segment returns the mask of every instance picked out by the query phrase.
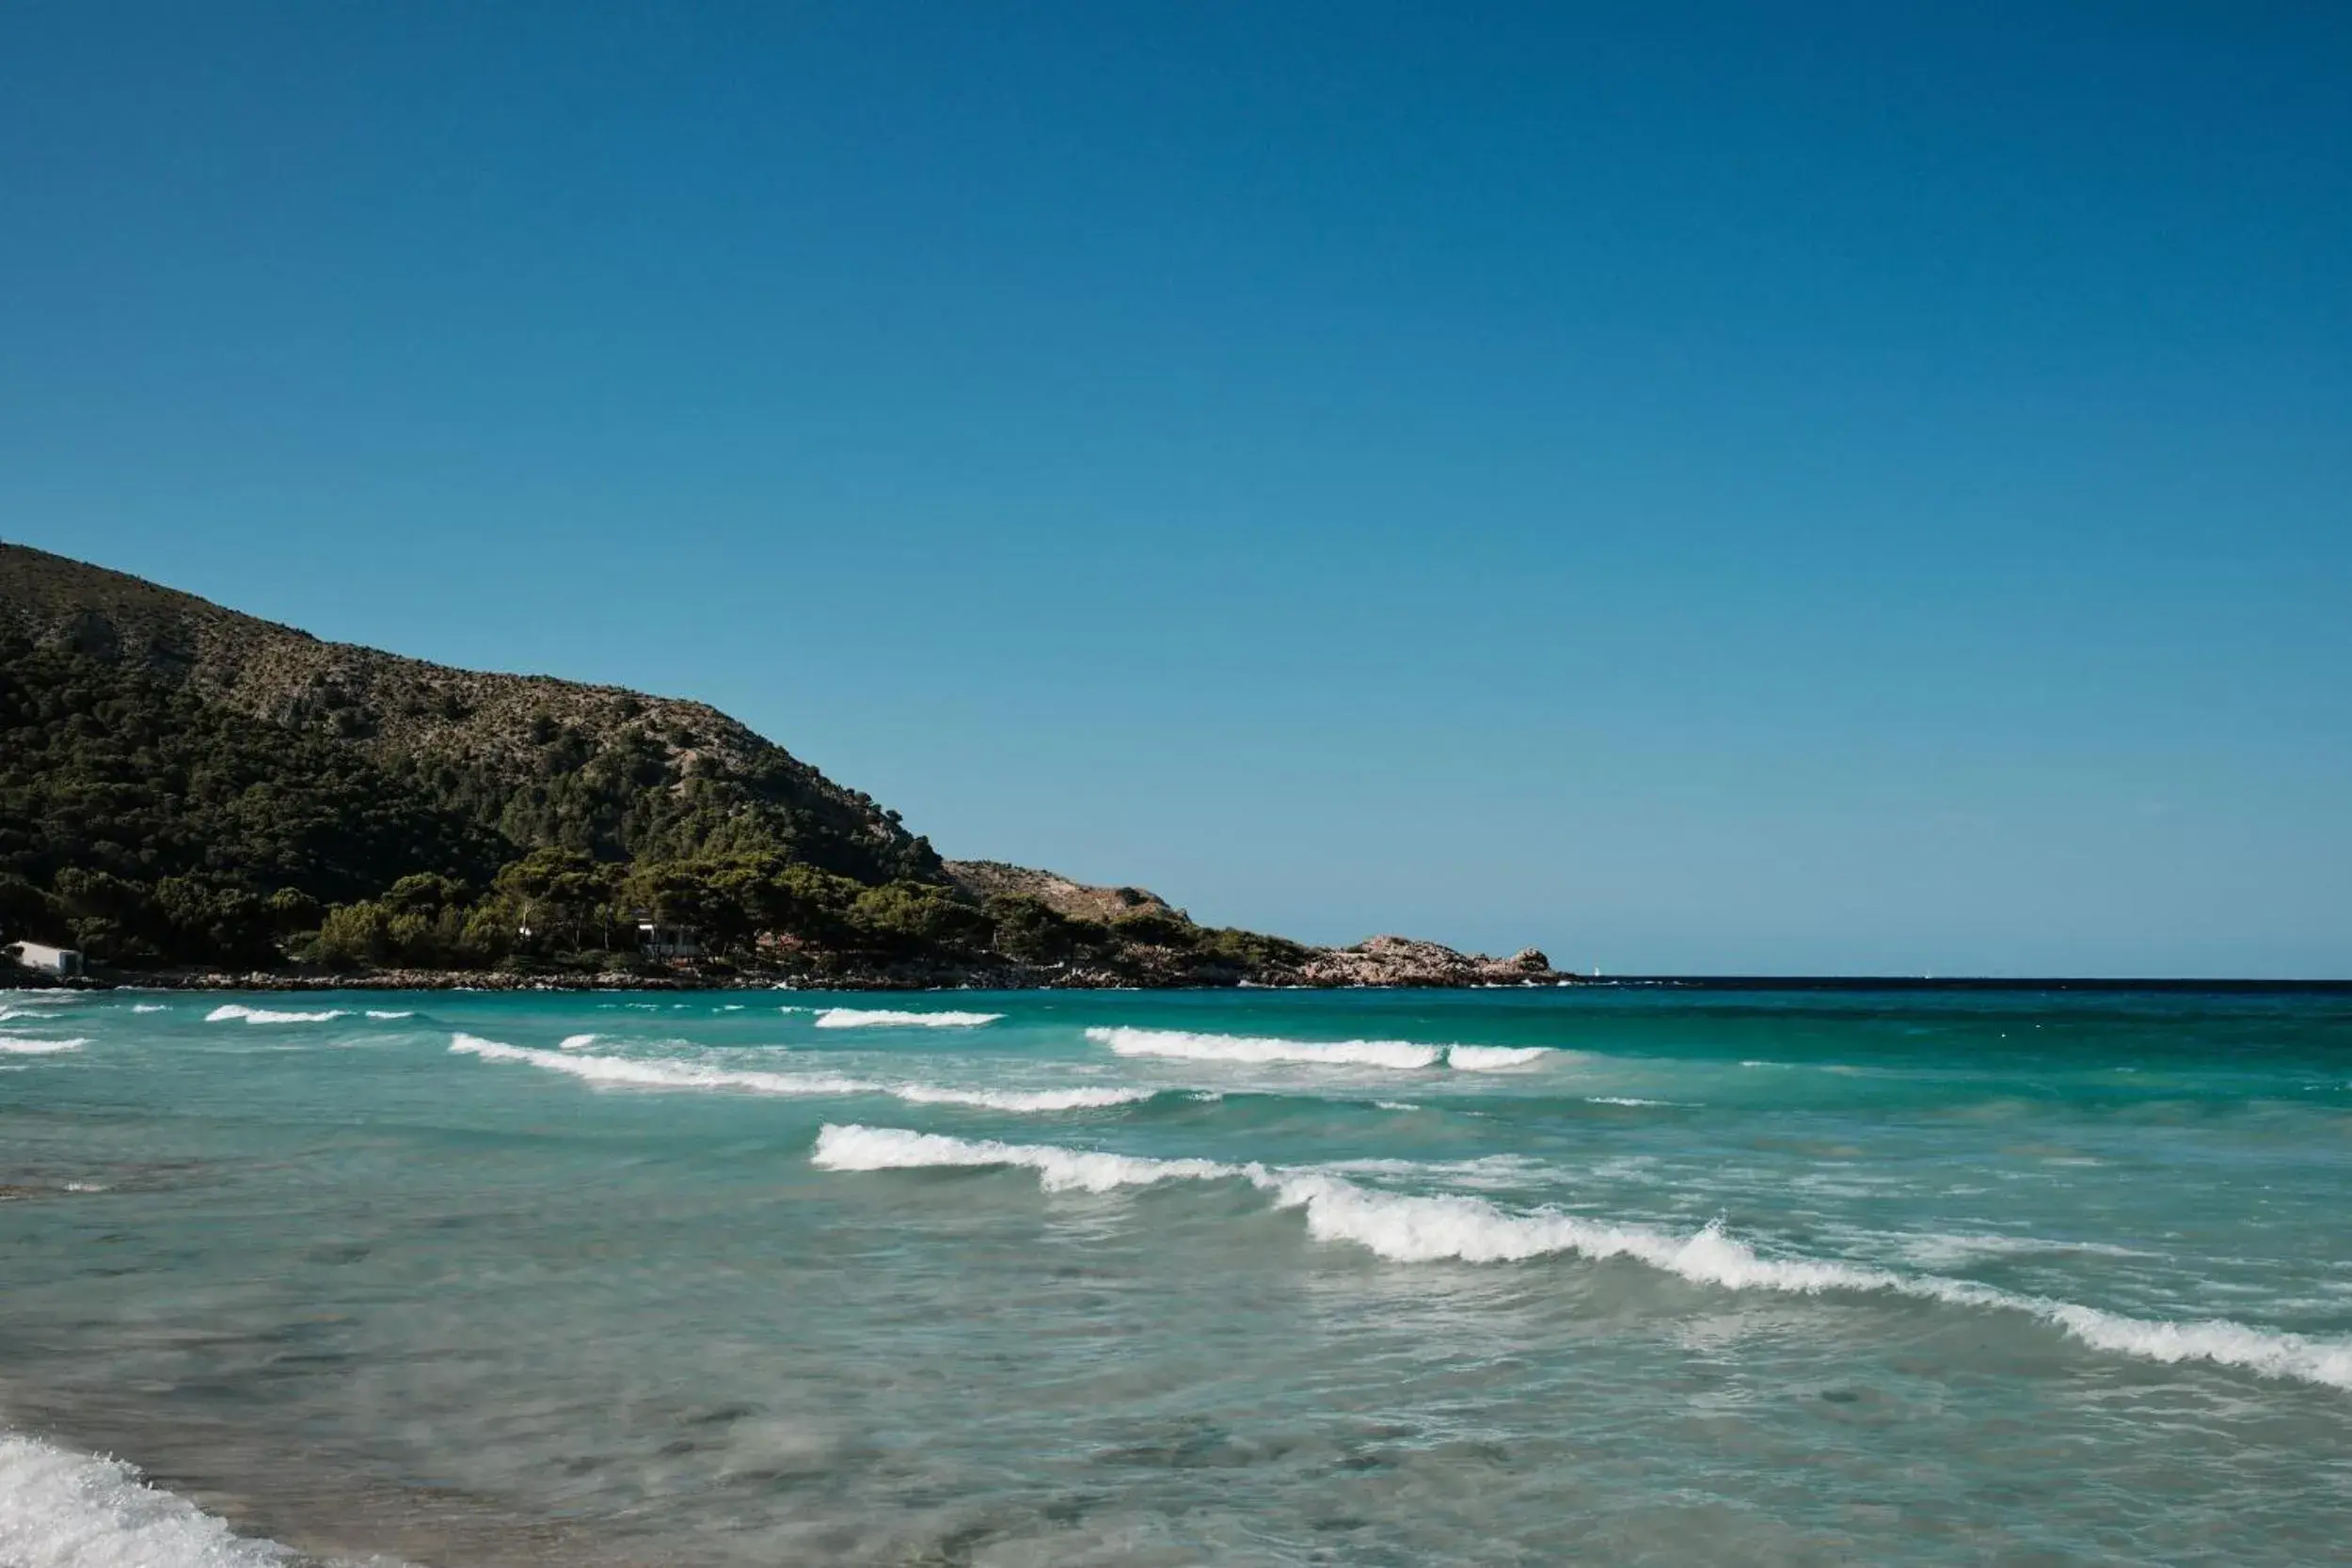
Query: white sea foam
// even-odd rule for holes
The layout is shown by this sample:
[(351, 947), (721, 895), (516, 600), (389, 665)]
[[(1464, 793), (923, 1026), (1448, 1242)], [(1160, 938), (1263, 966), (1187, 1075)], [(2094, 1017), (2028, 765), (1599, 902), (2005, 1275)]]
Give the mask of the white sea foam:
[(833, 1007), (822, 1010), (815, 1020), (816, 1026), (821, 1028), (888, 1027), (976, 1027), (998, 1021), (1004, 1014), (960, 1011), (909, 1011)]
[(15, 1568), (285, 1568), (294, 1556), (274, 1543), (240, 1538), (223, 1522), (171, 1493), (145, 1484), (132, 1466), (114, 1460), (75, 1453), (29, 1437), (0, 1435), (0, 1560)]
[(915, 1104), (959, 1105), (1012, 1112), (1050, 1112), (1104, 1108), (1148, 1100), (1155, 1091), (1146, 1088), (1088, 1087), (1033, 1090), (962, 1088), (910, 1083), (890, 1083), (830, 1073), (790, 1073), (723, 1068), (686, 1061), (631, 1058), (584, 1053), (566, 1044), (566, 1053), (543, 1051), (460, 1034), (453, 1037), (451, 1051), (492, 1060), (516, 1062), (601, 1084), (670, 1090), (732, 1090), (801, 1098), (881, 1095)]
[(1216, 1061), (1248, 1065), (1303, 1064), (1414, 1069), (1437, 1066), (1444, 1048), (1398, 1040), (1356, 1040), (1322, 1042), (1116, 1026), (1087, 1028), (1085, 1037), (1122, 1056)]
[(216, 1007), (207, 1015), (205, 1022), (212, 1022), (241, 1021), (253, 1024), (312, 1022), (326, 1022), (344, 1016), (344, 1009), (332, 1009), (314, 1011), (285, 1011), (259, 1008), (237, 1004), (226, 1004)]
[(1417, 1196), (1370, 1190), (1329, 1168), (1282, 1168), (1201, 1160), (1171, 1160), (947, 1137), (892, 1129), (828, 1125), (819, 1135), (813, 1161), (826, 1169), (868, 1171), (914, 1166), (1016, 1166), (1037, 1170), (1044, 1186), (1101, 1190), (1175, 1180), (1243, 1180), (1269, 1195), (1278, 1208), (1302, 1210), (1311, 1237), (1349, 1242), (1395, 1261), (1507, 1262), (1565, 1253), (1595, 1259), (1629, 1259), (1696, 1283), (1740, 1291), (1883, 1293), (2032, 1316), (2097, 1349), (2166, 1363), (2199, 1360), (2275, 1376), (2352, 1390), (2352, 1339), (2324, 1339), (2221, 1320), (2184, 1323), (2150, 1321), (1962, 1280), (1825, 1260), (1766, 1257), (1715, 1223), (1683, 1235), (1643, 1224), (1609, 1222), (1547, 1210), (1515, 1213), (1481, 1197), (1450, 1194)]
[(1446, 1054), (1448, 1065), (1458, 1069), (1475, 1071), (1502, 1070), (1535, 1065), (1555, 1054), (1549, 1048), (1454, 1045), (1448, 1048)]
[(1122, 1056), (1224, 1062), (1244, 1065), (1306, 1065), (1363, 1067), (1413, 1071), (1446, 1065), (1464, 1071), (1499, 1071), (1529, 1067), (1562, 1053), (1549, 1048), (1427, 1044), (1402, 1040), (1309, 1041), (1269, 1037), (1249, 1037), (1121, 1026), (1087, 1028), (1085, 1037)]
[(370, 1020), (387, 1021), (406, 1019), (416, 1017), (414, 1011), (399, 1010), (385, 1010), (370, 1009), (365, 1013)]
[(1615, 1096), (1588, 1096), (1585, 1102), (1624, 1107), (1669, 1107), (1683, 1103), (1634, 1097)]
[(2150, 1258), (2161, 1255), (2114, 1244), (1996, 1234), (1931, 1233), (1901, 1236), (1899, 1250), (1910, 1260), (1931, 1268), (1962, 1265), (1981, 1258), (2066, 1253), (2116, 1258)]
[(1043, 1112), (1102, 1108), (1148, 1101), (1155, 1091), (1150, 1089), (1096, 1086), (1039, 1090), (1005, 1090), (947, 1088), (915, 1084), (880, 1085), (879, 1091), (914, 1104), (956, 1104), (1018, 1112)]
[(598, 1083), (671, 1089), (735, 1088), (777, 1095), (814, 1096), (865, 1092), (869, 1086), (862, 1081), (833, 1074), (792, 1074), (724, 1069), (683, 1061), (637, 1059), (581, 1053), (564, 1053), (517, 1046), (461, 1033), (453, 1037), (451, 1052), (494, 1060), (521, 1063)]
[(566, 1052), (581, 1050), (595, 1043), (599, 1037), (594, 1033), (580, 1033), (566, 1037), (559, 1044), (559, 1049)]
[(168, 1010), (165, 1004), (134, 1004), (131, 1011), (135, 1014), (146, 1014), (165, 1011)]
[(1011, 1166), (1035, 1170), (1046, 1190), (1078, 1189), (1098, 1193), (1127, 1185), (1152, 1184), (1162, 1180), (1245, 1176), (1245, 1168), (1205, 1160), (1163, 1160), (983, 1140), (976, 1141), (898, 1129), (828, 1124), (820, 1130), (813, 1159), (820, 1167), (843, 1172), (930, 1167)]
[(88, 1043), (87, 1037), (61, 1039), (48, 1039), (12, 1035), (0, 1035), (0, 1053), (14, 1054), (45, 1054), (76, 1052)]

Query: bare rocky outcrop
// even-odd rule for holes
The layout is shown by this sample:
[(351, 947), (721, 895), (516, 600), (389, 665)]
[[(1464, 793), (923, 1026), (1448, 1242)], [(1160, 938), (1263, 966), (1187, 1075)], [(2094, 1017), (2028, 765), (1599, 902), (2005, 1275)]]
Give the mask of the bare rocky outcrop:
[(992, 861), (946, 861), (943, 866), (951, 881), (978, 903), (998, 895), (1034, 898), (1066, 918), (1107, 924), (1145, 914), (1157, 914), (1184, 920), (1186, 916), (1157, 895), (1138, 887), (1084, 884), (1052, 872)]

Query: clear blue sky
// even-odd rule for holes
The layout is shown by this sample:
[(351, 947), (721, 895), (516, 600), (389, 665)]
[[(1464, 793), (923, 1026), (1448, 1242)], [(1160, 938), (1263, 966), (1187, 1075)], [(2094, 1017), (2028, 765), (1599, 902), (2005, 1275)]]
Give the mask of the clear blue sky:
[(710, 700), (904, 814), (943, 848), (1153, 886), (1201, 917), (1333, 940), (1391, 928), (1618, 971), (2352, 974), (2352, 8), (2333, 4), (1720, 5), (120, 5), (74, 0), (0, 12), (0, 531), (334, 636), (464, 664), (620, 682)]

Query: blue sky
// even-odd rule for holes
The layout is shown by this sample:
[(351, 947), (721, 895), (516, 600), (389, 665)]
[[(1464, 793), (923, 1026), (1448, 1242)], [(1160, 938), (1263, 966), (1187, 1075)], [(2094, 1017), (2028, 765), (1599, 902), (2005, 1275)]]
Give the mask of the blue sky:
[(1333, 941), (1390, 928), (1616, 971), (2352, 974), (2352, 13), (2338, 6), (278, 6), (66, 4), (0, 11), (0, 534), (139, 573), (324, 634), (458, 663), (612, 681), (708, 699), (904, 814), (943, 848), (1153, 886), (1201, 917)]

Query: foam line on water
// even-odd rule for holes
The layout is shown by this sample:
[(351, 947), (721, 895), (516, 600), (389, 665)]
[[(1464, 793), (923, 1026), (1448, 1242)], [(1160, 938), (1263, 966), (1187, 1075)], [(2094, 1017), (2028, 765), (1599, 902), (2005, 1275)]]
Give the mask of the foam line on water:
[(0, 1053), (14, 1054), (51, 1054), (78, 1051), (88, 1043), (87, 1038), (47, 1039), (13, 1035), (0, 1035)]
[(0, 1561), (16, 1568), (285, 1568), (295, 1558), (275, 1543), (237, 1537), (224, 1521), (204, 1513), (183, 1497), (143, 1482), (136, 1469), (119, 1461), (85, 1455), (22, 1435), (0, 1435)]
[(345, 1016), (344, 1010), (292, 1011), (259, 1008), (238, 1004), (226, 1004), (215, 1007), (206, 1018), (207, 1022), (240, 1021), (252, 1024), (311, 1022), (326, 1022)]
[(1166, 1160), (984, 1140), (969, 1140), (900, 1129), (829, 1124), (821, 1128), (813, 1158), (818, 1166), (841, 1172), (932, 1167), (1009, 1166), (1034, 1170), (1046, 1191), (1078, 1189), (1098, 1194), (1129, 1185), (1145, 1185), (1174, 1180), (1245, 1177), (1246, 1168), (1207, 1160)]
[(1443, 1047), (1399, 1040), (1302, 1041), (1278, 1037), (1235, 1036), (1120, 1026), (1096, 1026), (1085, 1030), (1087, 1039), (1108, 1047), (1116, 1054), (1131, 1057), (1153, 1057), (1253, 1065), (1298, 1064), (1367, 1067), (1404, 1070), (1435, 1068), (1443, 1056)]
[(1714, 1223), (1688, 1234), (1549, 1211), (1512, 1212), (1483, 1197), (1449, 1194), (1418, 1196), (1371, 1190), (1328, 1168), (1282, 1167), (1193, 1159), (1171, 1160), (950, 1137), (895, 1129), (830, 1124), (821, 1130), (811, 1160), (821, 1168), (847, 1171), (952, 1166), (1032, 1168), (1048, 1189), (1076, 1187), (1097, 1192), (1175, 1180), (1242, 1180), (1268, 1195), (1277, 1208), (1301, 1210), (1311, 1237), (1357, 1244), (1391, 1261), (1502, 1263), (1567, 1253), (1597, 1260), (1626, 1258), (1696, 1283), (1737, 1291), (1882, 1293), (2031, 1316), (2094, 1348), (2159, 1363), (2199, 1361), (2352, 1390), (2352, 1339), (2326, 1339), (2218, 1319), (2186, 1323), (2152, 1321), (1963, 1280), (1828, 1260), (1765, 1257)]
[(1420, 1070), (1446, 1065), (1464, 1071), (1490, 1072), (1518, 1069), (1568, 1054), (1552, 1048), (1430, 1044), (1403, 1040), (1367, 1039), (1315, 1041), (1121, 1026), (1096, 1026), (1086, 1029), (1086, 1037), (1123, 1056), (1220, 1062), (1243, 1065), (1306, 1065), (1364, 1067), (1396, 1070)]
[(832, 1029), (863, 1027), (978, 1027), (1000, 1020), (1004, 1014), (963, 1011), (914, 1011), (834, 1007), (821, 1010), (814, 1021), (817, 1027)]
[(716, 1067), (699, 1063), (593, 1054), (577, 1049), (556, 1052), (517, 1046), (460, 1033), (453, 1037), (450, 1051), (488, 1060), (520, 1063), (600, 1084), (666, 1090), (731, 1090), (799, 1098), (882, 1095), (914, 1104), (957, 1105), (1020, 1113), (1043, 1113), (1103, 1108), (1146, 1101), (1158, 1091), (1147, 1088), (1083, 1087), (1038, 1090), (959, 1088), (914, 1083), (891, 1083), (831, 1073), (798, 1074)]
[(1454, 1045), (1447, 1049), (1446, 1057), (1448, 1065), (1457, 1069), (1476, 1071), (1502, 1070), (1536, 1065), (1555, 1053), (1549, 1048)]
[(2070, 1254), (2127, 1259), (2146, 1259), (2163, 1256), (2150, 1251), (2103, 1243), (2070, 1241), (1996, 1234), (1935, 1233), (1902, 1235), (1897, 1243), (1904, 1257), (1926, 1267), (1964, 1264), (1978, 1259), (2054, 1254)]

